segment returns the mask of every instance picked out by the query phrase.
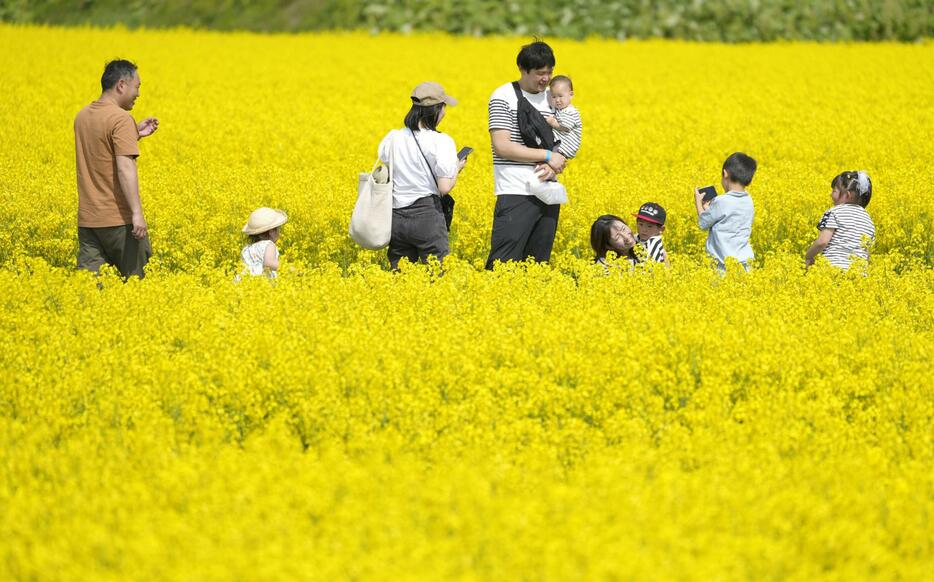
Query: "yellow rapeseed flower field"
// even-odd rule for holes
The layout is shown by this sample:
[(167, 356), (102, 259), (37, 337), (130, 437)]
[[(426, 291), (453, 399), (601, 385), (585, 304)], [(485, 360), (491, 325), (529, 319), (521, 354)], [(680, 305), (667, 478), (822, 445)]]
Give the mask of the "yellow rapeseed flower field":
[[(523, 579), (923, 579), (934, 567), (934, 141), (934, 46), (785, 44), (728, 46), (668, 42), (554, 41), (559, 72), (571, 75), (586, 127), (581, 155), (565, 172), (571, 203), (563, 209), (552, 263), (484, 271), (494, 199), (485, 106), (492, 89), (516, 76), (515, 55), (524, 39), (350, 34), (268, 35), (0, 26), (0, 333), (0, 580)], [(384, 255), (355, 248), (346, 233), (358, 172), (370, 169), (379, 138), (402, 121), (413, 85), (435, 79), (460, 100), (441, 126), (459, 144), (477, 148), (458, 184), (451, 253), (443, 273), (436, 264), (386, 272)], [(72, 125), (76, 111), (97, 97), (103, 64), (116, 56), (136, 60), (143, 83), (134, 116), (159, 116), (160, 130), (141, 144), (141, 191), (155, 252), (146, 280), (123, 283), (110, 271), (99, 278), (74, 270), (77, 203)], [(703, 240), (692, 210), (692, 187), (716, 182), (723, 159), (737, 149), (757, 157), (754, 272), (720, 276), (703, 263)], [(802, 259), (838, 172), (868, 170), (877, 240), (869, 266), (841, 274), (822, 262), (805, 273)], [(609, 212), (627, 216), (650, 199), (668, 208), (667, 244), (673, 267), (602, 271), (589, 262), (588, 227), (595, 216)], [(280, 278), (233, 282), (246, 216), (263, 204), (287, 210)]]

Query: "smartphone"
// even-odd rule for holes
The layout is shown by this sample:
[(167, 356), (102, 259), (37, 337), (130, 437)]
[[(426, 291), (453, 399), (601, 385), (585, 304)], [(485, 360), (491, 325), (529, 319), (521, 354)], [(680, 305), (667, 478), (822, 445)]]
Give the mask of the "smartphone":
[(473, 148), (469, 147), (464, 147), (458, 152), (457, 156), (459, 160), (462, 160), (468, 157), (468, 155), (474, 151)]
[(711, 201), (718, 195), (714, 186), (707, 186), (699, 190), (703, 195), (702, 201), (706, 203)]

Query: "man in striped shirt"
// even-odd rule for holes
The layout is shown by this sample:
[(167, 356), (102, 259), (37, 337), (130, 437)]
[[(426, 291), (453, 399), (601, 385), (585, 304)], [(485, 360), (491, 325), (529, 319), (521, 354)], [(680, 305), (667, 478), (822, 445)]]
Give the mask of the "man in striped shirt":
[[(496, 261), (522, 261), (531, 256), (537, 263), (549, 260), (556, 232), (560, 208), (559, 204), (546, 204), (533, 195), (529, 188), (529, 180), (536, 176), (542, 181), (552, 180), (563, 171), (567, 160), (572, 155), (563, 144), (554, 152), (541, 148), (532, 148), (525, 145), (519, 130), (518, 115), (518, 97), (512, 83), (506, 83), (494, 91), (489, 102), (489, 128), (493, 153), (494, 178), (496, 201), (491, 239), (491, 249), (486, 265), (486, 269), (493, 269)], [(555, 66), (555, 58), (552, 50), (545, 42), (534, 42), (523, 47), (516, 58), (520, 74), (518, 83), (522, 96), (547, 119), (554, 114), (549, 102), (548, 86)]]

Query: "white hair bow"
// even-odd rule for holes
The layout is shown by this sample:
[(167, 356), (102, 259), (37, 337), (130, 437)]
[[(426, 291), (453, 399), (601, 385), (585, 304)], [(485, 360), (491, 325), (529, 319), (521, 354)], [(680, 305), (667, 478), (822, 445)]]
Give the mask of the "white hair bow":
[(868, 193), (870, 188), (870, 180), (868, 175), (866, 171), (857, 171), (857, 179), (859, 194), (864, 195)]

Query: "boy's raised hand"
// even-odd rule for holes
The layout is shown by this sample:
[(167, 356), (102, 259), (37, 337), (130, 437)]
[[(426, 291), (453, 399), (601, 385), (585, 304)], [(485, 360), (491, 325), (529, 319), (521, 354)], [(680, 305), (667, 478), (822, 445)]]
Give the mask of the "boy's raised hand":
[(700, 191), (699, 187), (695, 187), (694, 191), (695, 197), (695, 202), (697, 213), (700, 214), (708, 209), (711, 201), (704, 202), (703, 198), (704, 194)]

